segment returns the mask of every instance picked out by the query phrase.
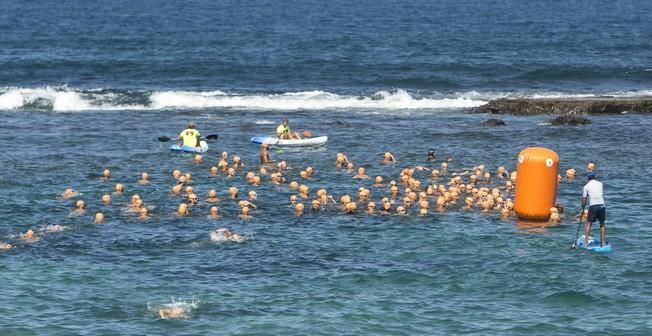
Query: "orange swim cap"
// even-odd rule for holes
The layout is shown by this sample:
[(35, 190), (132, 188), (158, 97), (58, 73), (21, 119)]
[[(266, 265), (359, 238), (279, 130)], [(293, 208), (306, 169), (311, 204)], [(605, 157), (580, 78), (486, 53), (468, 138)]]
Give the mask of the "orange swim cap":
[(309, 131), (304, 131), (303, 134), (304, 137), (312, 137), (312, 133)]

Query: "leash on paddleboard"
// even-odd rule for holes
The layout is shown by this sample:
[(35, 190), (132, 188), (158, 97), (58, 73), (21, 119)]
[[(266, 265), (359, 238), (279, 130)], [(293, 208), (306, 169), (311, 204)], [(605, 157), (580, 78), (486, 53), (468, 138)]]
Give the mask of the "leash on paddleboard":
[(584, 213), (584, 207), (582, 207), (581, 213), (580, 213), (578, 225), (576, 233), (575, 239), (572, 244), (570, 248), (571, 249), (575, 249), (576, 247), (577, 241), (579, 234), (580, 228), (581, 226)]

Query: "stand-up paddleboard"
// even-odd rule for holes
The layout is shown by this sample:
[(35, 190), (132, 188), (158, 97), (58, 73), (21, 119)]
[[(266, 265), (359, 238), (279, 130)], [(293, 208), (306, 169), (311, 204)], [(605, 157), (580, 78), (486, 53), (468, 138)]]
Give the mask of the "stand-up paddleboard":
[(289, 140), (291, 139), (278, 139), (277, 137), (265, 136), (255, 136), (250, 139), (251, 142), (258, 144), (266, 143), (272, 146), (283, 147), (316, 147), (325, 145), (328, 139), (328, 136), (323, 136), (308, 138)]
[(170, 146), (170, 150), (173, 151), (178, 151), (196, 153), (203, 153), (207, 151), (208, 150), (208, 146), (206, 142), (204, 141), (200, 141), (200, 147), (185, 146), (181, 146), (177, 144)]
[(605, 246), (600, 247), (600, 241), (598, 238), (597, 240), (590, 236), (589, 237), (588, 245), (585, 244), (585, 236), (583, 235), (577, 239), (576, 244), (577, 247), (593, 251), (599, 253), (608, 253), (612, 252), (612, 248), (609, 242), (607, 241)]

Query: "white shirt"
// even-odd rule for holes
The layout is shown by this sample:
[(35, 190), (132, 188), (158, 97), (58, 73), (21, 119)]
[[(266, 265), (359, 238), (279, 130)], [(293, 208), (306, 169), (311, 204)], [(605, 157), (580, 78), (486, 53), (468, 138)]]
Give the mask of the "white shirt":
[(596, 205), (604, 205), (603, 190), (603, 184), (596, 180), (590, 180), (583, 188), (583, 197), (588, 198), (588, 202), (589, 206)]

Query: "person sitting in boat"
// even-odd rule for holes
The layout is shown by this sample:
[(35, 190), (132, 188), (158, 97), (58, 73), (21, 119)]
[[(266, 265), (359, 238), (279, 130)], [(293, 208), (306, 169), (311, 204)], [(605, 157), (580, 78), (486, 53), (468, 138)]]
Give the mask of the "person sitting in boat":
[(278, 139), (286, 139), (297, 140), (301, 139), (300, 135), (297, 133), (292, 133), (289, 127), (288, 123), (288, 119), (287, 117), (283, 119), (282, 124), (277, 127), (277, 131), (276, 131)]
[(200, 147), (200, 132), (196, 128), (195, 124), (193, 122), (189, 122), (186, 129), (183, 130), (179, 135), (177, 140), (183, 140), (183, 146), (194, 147)]

